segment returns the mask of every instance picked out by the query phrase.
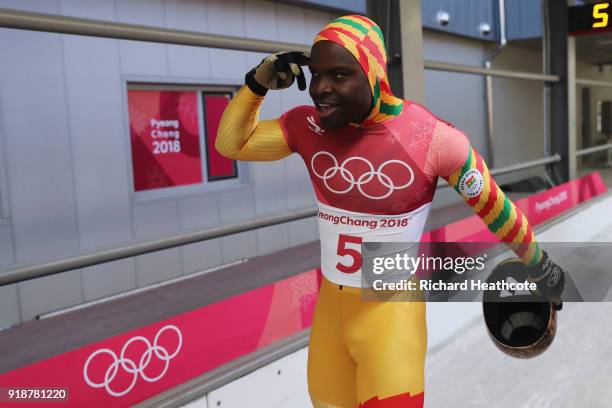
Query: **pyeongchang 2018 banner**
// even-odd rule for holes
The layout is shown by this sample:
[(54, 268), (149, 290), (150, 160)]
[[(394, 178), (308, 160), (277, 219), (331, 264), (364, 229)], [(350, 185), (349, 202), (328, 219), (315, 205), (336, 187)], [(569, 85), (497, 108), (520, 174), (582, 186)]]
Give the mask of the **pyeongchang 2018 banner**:
[(319, 270), (311, 270), (169, 318), (14, 370), (0, 374), (0, 407), (32, 408), (41, 407), (128, 407), (188, 381), (238, 358), (266, 347), (277, 341), (296, 334), (310, 327), (321, 277)]
[(134, 184), (135, 191), (139, 191), (193, 184), (202, 182), (202, 170), (197, 92), (138, 90), (128, 90), (129, 115)]

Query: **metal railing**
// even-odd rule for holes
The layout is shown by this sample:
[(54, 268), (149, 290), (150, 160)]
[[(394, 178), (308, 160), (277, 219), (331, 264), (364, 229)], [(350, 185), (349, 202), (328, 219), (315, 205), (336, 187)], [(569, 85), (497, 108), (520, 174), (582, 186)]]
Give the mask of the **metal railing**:
[[(152, 42), (259, 52), (276, 52), (284, 50), (310, 51), (307, 45), (236, 37), (132, 24), (73, 17), (0, 8), (0, 27), (38, 31)], [(316, 215), (318, 209), (312, 208), (286, 214), (261, 218), (244, 223), (210, 229), (203, 231), (115, 248), (35, 265), (0, 271), (0, 286), (31, 279), (157, 251), (296, 220)], [(439, 70), (471, 74), (552, 82), (561, 81), (558, 76), (534, 73), (498, 70), (427, 60), (423, 63), (426, 69)], [(489, 170), (492, 175), (504, 174), (560, 161), (562, 156), (556, 155), (503, 168)], [(587, 154), (595, 150), (584, 149), (580, 154)]]
[[(160, 43), (268, 53), (289, 50), (310, 51), (307, 45), (210, 34), (140, 25), (13, 10), (0, 8), (0, 27), (38, 31)], [(198, 242), (315, 216), (318, 211), (316, 207), (285, 214), (260, 218), (243, 223), (219, 227), (174, 237), (159, 239), (91, 253), (35, 265), (0, 271), (0, 286), (130, 257)], [(177, 392), (169, 406), (187, 402), (196, 396), (211, 390), (264, 364), (301, 347), (305, 346), (308, 333), (304, 332), (289, 341), (283, 347), (275, 349), (273, 354), (250, 356), (248, 362), (239, 360), (214, 372), (195, 384), (187, 384)], [(560, 82), (559, 76), (534, 73), (500, 70), (425, 60), (424, 69), (549, 82)], [(561, 161), (561, 155), (555, 155), (514, 165), (490, 170), (491, 175), (505, 174)], [(575, 153), (581, 155), (612, 148), (611, 144), (581, 150)], [(576, 80), (580, 84), (603, 86), (612, 86), (612, 83), (587, 80)]]
[(612, 82), (587, 79), (581, 78), (583, 79), (576, 79), (576, 84), (581, 85), (591, 86), (595, 86), (612, 87)]
[[(0, 27), (38, 31), (80, 35), (171, 44), (271, 53), (287, 50), (310, 51), (310, 46), (299, 44), (256, 39), (251, 39), (221, 35), (208, 34), (200, 32), (180, 30), (133, 24), (73, 17), (0, 8)], [(558, 76), (526, 72), (498, 70), (434, 61), (424, 60), (424, 68), (428, 69), (500, 77), (556, 82), (561, 81)]]
[(304, 347), (308, 346), (311, 329), (307, 329), (288, 338), (278, 340), (269, 346), (234, 360), (200, 376), (170, 389), (158, 395), (134, 405), (134, 408), (160, 408), (181, 407), (198, 398), (254, 371)]
[(195, 46), (270, 53), (286, 50), (310, 51), (310, 47), (300, 44), (296, 44), (202, 33), (193, 31), (178, 30), (142, 25), (73, 17), (0, 8), (0, 27), (38, 31), (99, 37), (118, 39), (165, 43), (170, 44)]
[(27, 280), (56, 274), (72, 270), (153, 252), (203, 241), (252, 230), (298, 220), (316, 215), (318, 209), (312, 208), (279, 215), (260, 218), (242, 223), (219, 227), (168, 238), (164, 238), (85, 254), (68, 258), (2, 271), (0, 271), (0, 286)]
[[(53, 261), (0, 271), (0, 286), (27, 280), (56, 274), (72, 270), (162, 250), (195, 243), (225, 236), (311, 217), (319, 213), (316, 207), (284, 214), (260, 218), (242, 223), (219, 227), (168, 238), (163, 238), (85, 254)], [(494, 175), (505, 174), (560, 161), (562, 156), (556, 154), (552, 156), (497, 169), (491, 169), (490, 174)], [(450, 186), (446, 184), (438, 187), (439, 189)]]
[[(533, 160), (513, 165), (489, 170), (490, 175), (494, 176), (516, 172), (539, 166), (546, 165), (554, 163), (561, 161), (562, 157), (558, 154), (554, 154), (554, 155)], [(440, 189), (450, 187), (450, 185), (446, 183), (447, 184), (438, 185), (436, 189)]]
[(525, 162), (514, 165), (493, 169), (490, 172), (491, 175), (495, 176), (519, 171), (539, 166), (555, 163), (561, 161), (562, 157), (558, 154), (554, 154), (553, 156), (546, 157)]
[[(310, 51), (308, 45), (221, 35), (210, 34), (199, 32), (164, 28), (142, 25), (73, 17), (45, 13), (29, 12), (4, 8), (0, 8), (0, 27), (38, 31), (140, 41), (155, 42), (170, 44), (195, 46), (269, 53), (287, 50)], [(560, 76), (537, 73), (490, 69), (438, 61), (424, 60), (425, 69), (481, 75), (551, 82), (560, 82)], [(586, 79), (577, 79), (576, 82), (583, 85), (612, 86), (612, 82), (599, 81)]]
[(484, 68), (483, 67), (469, 66), (444, 62), (424, 60), (424, 66), (426, 69), (446, 71), (452, 72), (490, 76), (541, 81), (550, 82), (559, 82), (561, 77), (554, 75), (550, 75), (527, 72), (501, 70)]
[(582, 156), (587, 155), (598, 152), (612, 149), (612, 143), (608, 143), (608, 144), (597, 146), (586, 148), (579, 150), (576, 151), (576, 156)]
[[(259, 368), (273, 361), (280, 356), (300, 349), (308, 345), (309, 330), (297, 334), (247, 356), (242, 357), (219, 368), (195, 378), (188, 382), (172, 388), (137, 404), (134, 408), (178, 408), (207, 394), (234, 379), (239, 378), (253, 371), (253, 368)], [(588, 211), (589, 207), (596, 205), (607, 199), (612, 195), (612, 190), (608, 193), (579, 204), (575, 207), (554, 218), (534, 227), (534, 233), (539, 234), (574, 217), (580, 212)], [(506, 258), (516, 256), (510, 248), (502, 246), (494, 250), (495, 256)]]

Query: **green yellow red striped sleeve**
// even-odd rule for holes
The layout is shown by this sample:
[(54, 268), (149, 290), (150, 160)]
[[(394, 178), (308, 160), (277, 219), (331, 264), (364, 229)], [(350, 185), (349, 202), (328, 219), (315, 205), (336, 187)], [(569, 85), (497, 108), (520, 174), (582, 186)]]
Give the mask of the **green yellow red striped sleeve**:
[(235, 160), (258, 161), (269, 161), (281, 159), (293, 153), (287, 143), (279, 119), (258, 121), (260, 107), (265, 97), (254, 94), (248, 87), (243, 86), (225, 109), (219, 127), (214, 147), (224, 156)]
[(505, 243), (528, 265), (536, 265), (542, 255), (534, 234), (527, 219), (521, 210), (506, 196), (493, 179), (485, 162), (475, 149), (470, 146), (466, 162), (444, 178), (463, 198), (474, 210), (487, 226), (489, 230), (495, 234), (499, 240)]

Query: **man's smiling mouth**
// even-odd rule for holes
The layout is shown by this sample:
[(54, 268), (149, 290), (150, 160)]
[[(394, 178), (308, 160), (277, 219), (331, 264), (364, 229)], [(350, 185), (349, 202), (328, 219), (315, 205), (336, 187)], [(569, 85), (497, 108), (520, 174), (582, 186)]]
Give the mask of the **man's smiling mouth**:
[(338, 107), (339, 106), (335, 104), (325, 103), (316, 103), (316, 108), (319, 114), (323, 116), (328, 116), (334, 112)]

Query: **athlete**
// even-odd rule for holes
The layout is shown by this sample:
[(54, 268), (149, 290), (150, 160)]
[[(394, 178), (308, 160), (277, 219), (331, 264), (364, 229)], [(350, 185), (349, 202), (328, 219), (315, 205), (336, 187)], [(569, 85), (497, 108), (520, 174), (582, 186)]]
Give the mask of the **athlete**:
[[(425, 302), (362, 302), (361, 242), (419, 242), (440, 176), (458, 191), (500, 240), (508, 244), (528, 267), (540, 293), (559, 302), (565, 275), (550, 271), (556, 266), (539, 247), (525, 216), (500, 190), (491, 176), (484, 161), (464, 134), (420, 105), (393, 96), (387, 78), (384, 40), (380, 28), (370, 19), (355, 14), (335, 19), (316, 36), (310, 53), (288, 52), (270, 55), (246, 75), (245, 83), (223, 113), (215, 146), (223, 156), (238, 160), (278, 160), (295, 152), (303, 157), (317, 197), (323, 280), (313, 320), (308, 359), (308, 384), (313, 406), (329, 408), (423, 407), (424, 397), (424, 365), (426, 349)], [(315, 106), (299, 106), (272, 120), (258, 121), (260, 107), (268, 90), (288, 88), (297, 78), (299, 89), (305, 89), (306, 83), (301, 67), (307, 65), (312, 75), (309, 91)]]

